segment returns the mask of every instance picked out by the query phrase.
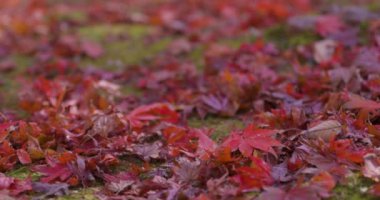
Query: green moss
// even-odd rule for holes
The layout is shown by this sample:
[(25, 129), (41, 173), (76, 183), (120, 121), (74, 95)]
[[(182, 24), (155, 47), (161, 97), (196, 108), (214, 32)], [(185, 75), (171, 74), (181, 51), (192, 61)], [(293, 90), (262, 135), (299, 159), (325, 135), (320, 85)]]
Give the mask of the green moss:
[(3, 97), (3, 99), (1, 99), (1, 104), (0, 108), (3, 109), (17, 109), (18, 94), (17, 93), (19, 86), (19, 85), (17, 82), (7, 78), (3, 78), (2, 75), (0, 78), (2, 79), (3, 83), (1, 84), (0, 89), (1, 97)]
[[(166, 48), (172, 40), (167, 37), (161, 39), (155, 42), (148, 44), (143, 40), (153, 29), (152, 27), (139, 25), (100, 25), (98, 26), (85, 27), (79, 29), (79, 34), (84, 38), (93, 40), (101, 43), (104, 50), (104, 55), (96, 59), (85, 58), (80, 61), (81, 66), (93, 65), (110, 70), (115, 70), (123, 67), (127, 65), (133, 65), (140, 64), (158, 54)], [(109, 42), (105, 41), (106, 37), (112, 35), (116, 36), (119, 35), (127, 35), (127, 38)]]
[(25, 179), (29, 177), (31, 177), (32, 180), (35, 181), (39, 179), (41, 175), (38, 173), (33, 172), (28, 169), (30, 168), (25, 167), (21, 167), (17, 169), (9, 172), (5, 175), (12, 177), (20, 179)]
[(318, 40), (318, 36), (315, 34), (311, 32), (305, 31), (306, 32), (301, 32), (292, 36), (289, 38), (289, 42), (288, 46), (290, 47), (294, 47), (300, 45), (306, 45)]
[(11, 72), (7, 73), (0, 73), (0, 81), (1, 79), (2, 83), (0, 86), (0, 92), (2, 97), (4, 97), (0, 105), (0, 109), (7, 109), (18, 110), (19, 112), (18, 101), (18, 93), (19, 89), (21, 86), (17, 79), (20, 76), (25, 72), (26, 68), (32, 64), (33, 60), (32, 58), (24, 55), (23, 55), (16, 54), (11, 56), (11, 60), (15, 63), (16, 67)]
[(199, 128), (204, 128), (204, 127), (208, 128), (212, 128), (214, 131), (211, 137), (213, 140), (217, 141), (229, 135), (231, 131), (243, 128), (244, 125), (242, 121), (237, 119), (229, 118), (223, 118), (209, 117), (203, 120), (197, 118), (193, 118), (189, 119), (188, 124), (190, 127)]
[(341, 184), (334, 188), (333, 193), (331, 198), (328, 199), (332, 200), (375, 200), (376, 198), (369, 195), (365, 193), (368, 188), (373, 184), (372, 181), (359, 175), (360, 174), (355, 174), (350, 177), (349, 177), (346, 185)]
[(286, 38), (284, 37), (286, 29), (286, 27), (281, 25), (278, 25), (271, 27), (266, 30), (265, 30), (264, 34), (264, 38), (265, 40), (275, 42), (277, 44), (282, 44), (286, 42)]
[(76, 190), (70, 190), (70, 194), (62, 196), (55, 198), (57, 200), (95, 200), (99, 199), (95, 196), (95, 192), (99, 190), (99, 188), (94, 187), (92, 188), (84, 188)]
[(166, 38), (147, 46), (140, 41), (125, 41), (110, 43), (104, 45), (104, 51), (105, 51), (104, 55), (99, 58), (95, 60), (91, 59), (85, 59), (81, 62), (83, 66), (90, 64), (107, 69), (112, 70), (117, 69), (126, 65), (130, 65), (141, 64), (143, 61), (151, 59), (154, 56), (164, 50), (169, 43), (170, 39)]
[(219, 41), (219, 43), (226, 45), (229, 47), (234, 48), (239, 48), (242, 44), (246, 43), (250, 43), (254, 42), (256, 38), (250, 35), (241, 35), (241, 36), (230, 38), (226, 38)]
[(204, 61), (204, 55), (205, 47), (203, 45), (199, 45), (190, 52), (186, 57), (196, 65), (198, 70), (202, 70), (205, 64)]
[(14, 61), (17, 67), (15, 71), (17, 73), (23, 72), (23, 71), (33, 63), (33, 58), (25, 55), (17, 54), (15, 54), (11, 56), (13, 61)]
[(374, 1), (369, 3), (368, 2), (367, 7), (368, 9), (373, 12), (378, 12), (380, 9), (380, 3), (378, 1)]
[(368, 31), (369, 29), (369, 23), (367, 22), (362, 22), (359, 27), (360, 27), (359, 36), (359, 40), (360, 44), (365, 45), (371, 44), (370, 43), (370, 35)]
[(291, 48), (293, 48), (299, 45), (306, 45), (318, 40), (319, 38), (315, 33), (308, 31), (292, 31), (283, 24), (281, 25), (276, 25), (264, 31), (264, 39), (269, 42), (273, 42), (277, 45), (282, 49)]
[(72, 11), (70, 12), (58, 15), (57, 16), (58, 20), (66, 20), (79, 22), (83, 22), (87, 21), (88, 17), (85, 12), (81, 11)]
[(122, 35), (126, 34), (127, 35), (133, 39), (140, 39), (148, 35), (153, 29), (152, 27), (144, 25), (135, 25), (113, 24), (112, 25), (106, 24), (100, 24), (102, 25), (97, 25), (82, 27), (78, 30), (80, 36), (84, 38), (99, 42), (104, 40), (107, 36), (114, 35)]
[(140, 96), (142, 93), (142, 91), (137, 88), (130, 85), (125, 85), (121, 86), (120, 92), (124, 95), (128, 96), (129, 95), (133, 95)]
[[(206, 47), (206, 45), (202, 44), (198, 44), (193, 50), (186, 55), (186, 59), (190, 60), (191, 61), (196, 65), (198, 70), (202, 70), (204, 68), (205, 64), (204, 55)], [(250, 43), (254, 41), (256, 39), (251, 36), (247, 35), (242, 35), (228, 38), (224, 38), (216, 42), (219, 44), (225, 45), (234, 49), (239, 48), (242, 44), (246, 43)]]

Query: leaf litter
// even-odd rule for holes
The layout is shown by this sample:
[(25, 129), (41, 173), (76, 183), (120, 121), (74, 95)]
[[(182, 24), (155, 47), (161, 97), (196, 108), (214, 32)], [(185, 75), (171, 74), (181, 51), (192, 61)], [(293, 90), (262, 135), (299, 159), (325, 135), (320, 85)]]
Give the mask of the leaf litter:
[[(8, 59), (15, 53), (33, 58), (33, 63), (15, 78), (20, 84), (17, 106), (27, 114), (22, 116), (15, 110), (0, 106), (0, 195), (2, 199), (41, 199), (68, 194), (75, 189), (101, 185), (95, 196), (100, 199), (319, 199), (334, 197), (333, 191), (354, 174), (367, 179), (370, 184), (361, 193), (379, 197), (380, 162), (379, 158), (380, 131), (379, 110), (380, 78), (379, 13), (365, 8), (367, 1), (358, 1), (359, 6), (337, 5), (306, 0), (292, 0), (288, 2), (277, 0), (250, 1), (246, 0), (192, 1), (167, 0), (158, 2), (119, 0), (70, 3), (39, 0), (25, 1), (6, 0), (0, 4), (4, 16), (0, 16), (0, 73), (12, 80), (19, 64)], [(138, 25), (153, 27), (149, 33), (138, 33), (145, 46), (166, 38), (174, 38), (158, 55), (146, 57), (136, 64), (129, 65), (110, 60), (119, 67), (112, 71), (82, 65), (85, 60), (104, 60), (107, 50), (102, 42), (118, 43), (136, 36), (117, 31), (98, 41), (83, 36), (78, 29), (93, 24)], [(214, 130), (206, 127), (190, 127), (191, 121), (211, 118), (234, 119), (237, 125), (218, 138), (219, 142), (212, 140)], [(266, 33), (276, 26), (280, 27), (274, 34), (294, 35), (311, 34), (312, 41), (291, 43), (291, 38), (282, 38), (272, 42)], [(252, 41), (238, 44), (235, 49), (219, 42), (247, 36), (255, 37)], [(25, 179), (8, 176), (17, 168), (25, 168), (40, 175), (34, 178), (30, 173)], [(139, 90), (139, 95), (121, 93), (124, 85)], [(204, 49), (200, 54), (203, 63), (192, 59), (195, 49)], [(72, 10), (85, 16), (78, 19), (70, 16)], [(6, 92), (0, 92), (0, 102), (9, 97)], [(365, 28), (366, 35), (359, 35), (358, 26)]]

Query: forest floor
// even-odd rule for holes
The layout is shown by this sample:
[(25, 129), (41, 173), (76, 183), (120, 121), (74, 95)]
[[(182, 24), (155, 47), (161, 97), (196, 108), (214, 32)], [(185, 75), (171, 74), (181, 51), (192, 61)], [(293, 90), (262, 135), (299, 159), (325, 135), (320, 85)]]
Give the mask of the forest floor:
[[(286, 20), (277, 20), (257, 30), (253, 28), (236, 34), (223, 33), (221, 37), (214, 37), (212, 31), (204, 30), (205, 38), (209, 37), (214, 39), (193, 39), (191, 35), (182, 34), (180, 30), (161, 29), (162, 24), (158, 25), (138, 22), (146, 20), (137, 11), (127, 7), (138, 14), (131, 16), (132, 21), (123, 21), (122, 15), (125, 11), (117, 13), (118, 9), (113, 7), (110, 2), (98, 5), (109, 5), (109, 10), (93, 6), (94, 10), (99, 9), (99, 16), (91, 15), (92, 9), (84, 9), (86, 2), (78, 3), (70, 3), (62, 1), (47, 1), (47, 5), (56, 9), (57, 13), (54, 13), (52, 23), (59, 23), (59, 32), (68, 37), (56, 36), (55, 40), (60, 40), (54, 50), (59, 57), (53, 65), (66, 67), (66, 61), (89, 73), (103, 73), (103, 77), (108, 71), (113, 77), (123, 73), (133, 81), (117, 79), (114, 83), (118, 85), (118, 92), (121, 97), (133, 97), (131, 100), (148, 98), (148, 103), (154, 102), (158, 98), (151, 96), (164, 96), (171, 100), (175, 98), (157, 91), (159, 87), (154, 86), (161, 80), (152, 80), (152, 88), (141, 87), (141, 82), (135, 81), (133, 77), (129, 77), (128, 73), (135, 74), (134, 68), (145, 68), (149, 71), (152, 65), (160, 65), (169, 55), (182, 62), (193, 66), (197, 73), (215, 73), (207, 71), (210, 64), (218, 65), (219, 60), (210, 63), (209, 57), (222, 57), (219, 62), (223, 62), (223, 55), (238, 51), (242, 44), (257, 44), (258, 40), (266, 44), (273, 44), (281, 53), (281, 57), (286, 57), (286, 51), (300, 51), (304, 48), (309, 48), (323, 39), (317, 32), (309, 31), (293, 31)], [(0, 92), (1, 96), (0, 109), (8, 118), (21, 119), (34, 119), (34, 109), (32, 105), (20, 106), (24, 101), (21, 92), (28, 83), (37, 79), (37, 74), (49, 77), (45, 72), (40, 72), (37, 65), (42, 65), (43, 53), (37, 55), (36, 50), (28, 51), (28, 44), (34, 48), (32, 41), (19, 41), (18, 47), (10, 51), (0, 64)], [(209, 128), (213, 130), (210, 138), (218, 144), (222, 144), (232, 131), (243, 129), (250, 123), (246, 118), (247, 109), (239, 109), (240, 114), (230, 114), (228, 110), (221, 114), (206, 109), (206, 115), (191, 114), (186, 121), (188, 127), (197, 129), (204, 128)], [(341, 181), (332, 189), (328, 199), (377, 199), (368, 193), (374, 183), (371, 178), (363, 176), (360, 170), (353, 170), (352, 174), (347, 177), (345, 181)], [(55, 197), (53, 192), (49, 197), (59, 199), (98, 199), (97, 193), (102, 190), (104, 184), (100, 181), (84, 188), (75, 186), (63, 195)], [(44, 174), (18, 163), (4, 173), (8, 176), (23, 180), (28, 179), (39, 180)], [(370, 22), (364, 20), (358, 24), (358, 44), (365, 46), (372, 42), (369, 33)], [(131, 158), (126, 159), (120, 158), (118, 166), (114, 166), (113, 172), (123, 171), (135, 165), (143, 166), (142, 160)], [(282, 67), (275, 73), (284, 74), (293, 69), (281, 60), (276, 63)], [(367, 10), (375, 12), (379, 10), (380, 4), (373, 3), (362, 6)], [(82, 43), (88, 42), (88, 47), (78, 47), (77, 42)], [(109, 20), (96, 20), (91, 17), (105, 18), (109, 16)], [(253, 192), (246, 198), (258, 196), (258, 192)], [(317, 9), (327, 8), (331, 4), (326, 3)], [(51, 17), (52, 13), (46, 10), (46, 18)], [(116, 14), (107, 15), (114, 8)], [(162, 73), (162, 79), (164, 83), (166, 74)], [(203, 27), (202, 22), (197, 21), (198, 26)], [(108, 84), (113, 80), (106, 78)], [(22, 32), (22, 27), (15, 30)], [(148, 76), (150, 72), (142, 72)], [(320, 10), (310, 12), (315, 14)], [(171, 90), (170, 86), (164, 90)], [(191, 40), (200, 40), (195, 43)], [(59, 60), (60, 56), (66, 59)], [(126, 68), (132, 69), (130, 73)], [(113, 88), (111, 84), (106, 86)]]

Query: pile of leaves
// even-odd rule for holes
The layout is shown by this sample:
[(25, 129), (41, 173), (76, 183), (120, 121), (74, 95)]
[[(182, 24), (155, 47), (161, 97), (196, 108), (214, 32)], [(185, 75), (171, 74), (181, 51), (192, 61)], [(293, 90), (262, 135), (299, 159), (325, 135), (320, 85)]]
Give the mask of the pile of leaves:
[[(0, 197), (27, 198), (31, 196), (37, 199), (66, 194), (72, 189), (102, 185), (96, 196), (100, 199), (291, 199), (316, 199), (329, 198), (336, 185), (346, 184), (354, 174), (370, 179), (370, 185), (362, 192), (374, 196), (380, 196), (380, 100), (380, 15), (363, 7), (331, 6), (306, 0), (283, 1), (279, 0), (225, 0), (211, 1), (193, 0), (139, 1), (129, 0), (65, 3), (37, 0), (24, 2), (8, 0), (0, 4), (4, 16), (0, 16), (0, 74), (10, 74), (19, 67), (8, 58), (15, 53), (33, 57), (33, 63), (18, 78), (20, 83), (18, 107), (22, 112), (2, 107), (0, 118)], [(75, 29), (84, 25), (98, 23), (123, 24), (138, 24), (157, 28), (145, 39), (149, 42), (168, 37), (175, 38), (163, 52), (138, 65), (124, 66), (114, 72), (81, 65), (80, 59), (99, 59), (106, 50), (99, 43), (80, 37)], [(189, 126), (189, 119), (203, 119), (211, 117), (232, 118), (243, 121), (244, 127), (230, 132), (227, 137), (212, 140), (213, 130), (206, 127), (196, 128)], [(279, 33), (285, 35), (311, 33), (315, 39), (309, 43), (288, 46), (268, 40), (264, 32), (277, 24), (287, 27)], [(253, 42), (242, 43), (237, 49), (221, 44), (220, 40), (249, 34), (255, 38)], [(39, 178), (19, 179), (5, 175), (21, 166), (39, 174)], [(201, 46), (205, 49), (202, 55), (204, 65), (202, 71), (187, 55)], [(88, 16), (84, 21), (61, 17), (73, 10), (78, 10)], [(121, 89), (125, 84), (139, 90), (139, 94), (124, 94)], [(357, 1), (365, 4), (370, 1)]]

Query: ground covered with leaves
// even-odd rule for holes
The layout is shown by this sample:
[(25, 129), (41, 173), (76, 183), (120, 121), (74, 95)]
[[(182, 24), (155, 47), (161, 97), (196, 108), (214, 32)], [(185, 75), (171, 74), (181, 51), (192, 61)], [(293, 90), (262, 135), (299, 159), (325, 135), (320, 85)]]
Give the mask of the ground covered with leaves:
[(184, 199), (208, 200), (227, 199), (289, 200), (294, 199), (378, 199), (380, 195), (380, 3), (375, 0), (332, 1), (324, 0), (155, 0), (1, 0), (0, 8), (0, 199), (165, 199), (169, 200)]

